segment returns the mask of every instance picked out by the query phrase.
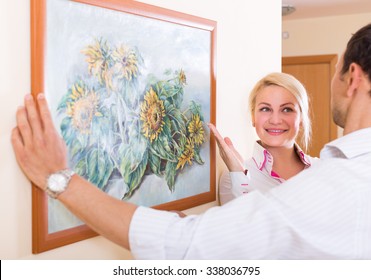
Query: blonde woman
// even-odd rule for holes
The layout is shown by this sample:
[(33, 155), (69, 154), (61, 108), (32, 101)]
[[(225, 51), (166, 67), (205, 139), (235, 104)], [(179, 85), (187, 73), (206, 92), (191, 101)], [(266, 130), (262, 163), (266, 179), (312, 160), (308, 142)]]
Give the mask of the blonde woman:
[(252, 157), (244, 162), (235, 150), (229, 138), (223, 139), (213, 124), (208, 125), (216, 138), (221, 155), (230, 172), (224, 172), (221, 177), (219, 187), (220, 203), (224, 204), (232, 199), (256, 189), (263, 191), (275, 187), (305, 169), (310, 167), (315, 159), (305, 154), (296, 142), (298, 134), (302, 130), (302, 145), (306, 150), (310, 141), (311, 129), (311, 124), (309, 116), (309, 105), (307, 93), (303, 85), (291, 75), (283, 73), (272, 73), (259, 80), (251, 92), (249, 99), (249, 108), (252, 119), (252, 123), (260, 140), (255, 143)]

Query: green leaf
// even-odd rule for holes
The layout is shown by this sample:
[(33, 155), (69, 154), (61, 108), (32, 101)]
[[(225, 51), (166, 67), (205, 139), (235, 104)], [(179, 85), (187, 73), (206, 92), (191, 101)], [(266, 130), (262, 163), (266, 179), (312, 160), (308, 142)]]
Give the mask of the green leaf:
[(127, 144), (122, 143), (118, 151), (121, 157), (121, 161), (120, 165), (119, 170), (125, 182), (128, 186), (129, 190), (124, 196), (123, 199), (131, 197), (135, 190), (139, 187), (147, 167), (148, 159), (148, 143), (143, 136), (139, 135), (137, 137), (131, 139), (131, 143)]
[(68, 90), (67, 94), (64, 95), (60, 101), (58, 106), (57, 109), (59, 111), (63, 109), (66, 109), (67, 107), (67, 103), (70, 99), (71, 90)]
[(164, 74), (167, 75), (171, 75), (172, 73), (172, 69), (170, 68), (166, 69), (165, 68)]
[(171, 162), (167, 162), (165, 170), (165, 178), (170, 191), (173, 192), (175, 189), (175, 183), (176, 171), (176, 167), (177, 163)]
[[(132, 168), (132, 164), (130, 160), (124, 159), (123, 160), (120, 167), (120, 171), (126, 184), (128, 185), (129, 189), (122, 199), (126, 199), (131, 197), (136, 189), (138, 188), (142, 180), (142, 178), (145, 172), (148, 160), (148, 150), (146, 150), (141, 160), (134, 170)], [(129, 153), (128, 152), (130, 158), (130, 151)]]
[(106, 160), (106, 172), (105, 172), (103, 177), (101, 177), (100, 185), (101, 185), (103, 189), (106, 188), (108, 181), (111, 176), (114, 169), (114, 166), (112, 161), (110, 160)]
[(113, 163), (108, 154), (104, 150), (96, 148), (97, 147), (92, 147), (87, 155), (87, 174), (88, 180), (102, 189), (105, 187), (111, 174), (113, 171)]
[(65, 117), (62, 121), (60, 127), (61, 133), (64, 140), (68, 146), (72, 143), (71, 142), (75, 139), (75, 134), (72, 127), (71, 122), (71, 118), (67, 117)]
[(172, 149), (170, 145), (168, 144), (172, 143), (172, 139), (170, 135), (168, 134), (161, 134), (157, 140), (156, 139), (157, 146), (161, 152), (161, 158), (168, 160), (173, 161), (176, 159)]
[(163, 88), (165, 91), (166, 92), (166, 96), (167, 98), (174, 97), (178, 92), (174, 86), (169, 84), (170, 83), (166, 83), (163, 87)]
[(157, 175), (160, 176), (161, 176), (161, 158), (150, 152), (149, 151), (148, 158), (148, 163), (150, 167), (152, 172)]
[(163, 142), (159, 139), (158, 139), (154, 141), (153, 141), (150, 147), (151, 153), (152, 153), (161, 159), (167, 160), (171, 160), (170, 161), (174, 160), (174, 156), (172, 153), (168, 153), (165, 148), (164, 146), (168, 146), (167, 141)]
[(177, 141), (173, 140), (173, 144), (176, 156), (179, 157), (180, 157), (184, 150), (187, 143), (187, 138), (185, 134), (180, 134), (176, 136)]
[(172, 138), (171, 123), (168, 117), (165, 117), (164, 120), (165, 123), (163, 127), (163, 131), (159, 134), (158, 138), (151, 143), (149, 143), (150, 147), (152, 153), (162, 159), (167, 160), (173, 161), (176, 159), (174, 154), (173, 147), (170, 146), (172, 142)]
[(194, 150), (194, 159), (198, 164), (203, 165), (204, 163), (204, 162), (201, 157), (200, 154), (200, 149), (199, 147), (195, 147)]
[(191, 109), (192, 114), (197, 115), (201, 116), (200, 117), (200, 120), (203, 121), (204, 121), (204, 118), (203, 117), (201, 105), (195, 102), (196, 101), (191, 101), (190, 105), (189, 106), (190, 111)]
[(171, 120), (171, 124), (169, 125), (172, 129), (174, 131), (181, 131), (184, 133), (186, 132), (186, 128), (182, 113), (181, 112), (180, 110), (168, 101), (165, 101), (165, 105), (168, 118)]
[(83, 159), (80, 159), (78, 163), (74, 166), (74, 171), (81, 176), (85, 176), (86, 175), (87, 163), (85, 158), (81, 158)]
[(78, 154), (81, 153), (84, 148), (81, 143), (76, 137), (70, 144), (69, 147), (69, 153), (71, 157), (73, 157)]
[(182, 87), (175, 86), (173, 91), (174, 93), (173, 98), (172, 96), (173, 102), (173, 104), (178, 108), (180, 108), (182, 104), (183, 100), (183, 97), (184, 91)]

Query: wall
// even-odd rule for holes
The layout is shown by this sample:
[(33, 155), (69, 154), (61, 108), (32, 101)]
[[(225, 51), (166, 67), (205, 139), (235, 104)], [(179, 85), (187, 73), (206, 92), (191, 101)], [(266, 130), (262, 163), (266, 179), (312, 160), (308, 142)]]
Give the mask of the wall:
[[(15, 124), (15, 113), (18, 106), (22, 104), (24, 95), (30, 91), (30, 13), (28, 0), (0, 0), (0, 49), (2, 65), (0, 69), (0, 110), (1, 114), (0, 129), (0, 177), (1, 181), (0, 190), (1, 231), (0, 236), (0, 259), (131, 259), (130, 253), (101, 237), (94, 238), (36, 255), (31, 254), (31, 191), (30, 184), (18, 167), (14, 157), (10, 141), (11, 130)], [(230, 136), (242, 154), (249, 155), (254, 139), (254, 133), (247, 116), (247, 94), (256, 80), (270, 71), (280, 71), (281, 59), (281, 2), (274, 0), (251, 1), (239, 0), (232, 1), (226, 0), (176, 0), (147, 0), (143, 2), (218, 21), (217, 48), (217, 125), (222, 134)], [(186, 211), (186, 213), (200, 213), (217, 203), (211, 203)], [(222, 161), (218, 158), (218, 175), (224, 167)]]
[(325, 17), (297, 20), (283, 20), (282, 25), (282, 32), (289, 32), (289, 39), (282, 39), (282, 56), (289, 56), (317, 55), (324, 54), (341, 54), (344, 50), (347, 42), (350, 38), (351, 34), (370, 22), (371, 15), (369, 12), (364, 14), (345, 15), (341, 16)]

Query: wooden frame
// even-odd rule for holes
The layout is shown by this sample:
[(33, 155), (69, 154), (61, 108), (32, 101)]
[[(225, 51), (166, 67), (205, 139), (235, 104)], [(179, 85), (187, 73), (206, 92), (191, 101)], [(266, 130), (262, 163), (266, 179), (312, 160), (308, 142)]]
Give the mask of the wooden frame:
[[(168, 94), (172, 96), (172, 101), (176, 99), (176, 95), (187, 91), (187, 84), (195, 88), (197, 79), (186, 79), (187, 71), (192, 71), (192, 69), (179, 69), (173, 73), (173, 79), (158, 79), (156, 83), (152, 77), (146, 79), (151, 81), (150, 87), (146, 85), (140, 100), (133, 102), (135, 110), (140, 110), (142, 124), (141, 127), (141, 134), (137, 133), (135, 137), (146, 140), (146, 145), (150, 145), (154, 143), (164, 143), (160, 141), (161, 133), (165, 133), (165, 126), (169, 131), (169, 135), (175, 135), (169, 129), (175, 129), (175, 123), (182, 128), (179, 138), (161, 138), (162, 139), (169, 139), (179, 146), (183, 145), (184, 153), (180, 156), (179, 151), (165, 160), (159, 154), (166, 148), (159, 147), (151, 148), (143, 148), (144, 152), (140, 154), (140, 160), (146, 157), (151, 158), (150, 151), (155, 150), (156, 159), (160, 158), (160, 162), (154, 163), (153, 157), (150, 165), (150, 160), (146, 160), (146, 165), (143, 165), (144, 170), (158, 173), (157, 175), (161, 175), (166, 174), (166, 182), (172, 194), (176, 192), (178, 176), (191, 170), (197, 170), (198, 166), (203, 166), (202, 163), (206, 163), (208, 176), (208, 186), (206, 190), (196, 194), (178, 198), (162, 203), (149, 206), (159, 209), (168, 210), (182, 210), (197, 206), (212, 201), (216, 200), (215, 181), (215, 144), (210, 133), (208, 131), (205, 124), (207, 122), (215, 123), (216, 93), (216, 72), (215, 68), (216, 64), (215, 58), (216, 52), (216, 22), (209, 20), (173, 11), (134, 1), (114, 0), (74, 0), (70, 1), (66, 0), (65, 2), (59, 2), (68, 4), (69, 13), (79, 6), (84, 11), (100, 12), (103, 16), (106, 13), (113, 13), (121, 20), (127, 17), (133, 19), (141, 21), (152, 21), (157, 24), (182, 29), (186, 34), (194, 32), (198, 32), (205, 38), (205, 42), (208, 42), (207, 67), (208, 79), (202, 79), (207, 81), (208, 91), (206, 94), (206, 98), (208, 105), (208, 110), (203, 110), (192, 98), (190, 107), (181, 114), (183, 117), (170, 113), (171, 104), (165, 102), (162, 94)], [(69, 88), (64, 89), (65, 92), (74, 92), (74, 97), (69, 99), (64, 98), (57, 107), (53, 105), (53, 97), (49, 91), (54, 91), (50, 90), (49, 79), (53, 74), (55, 67), (50, 67), (48, 58), (54, 49), (49, 49), (49, 43), (47, 34), (56, 34), (59, 36), (63, 36), (59, 30), (48, 21), (48, 5), (54, 0), (31, 0), (31, 77), (32, 87), (31, 91), (34, 96), (40, 92), (45, 92), (47, 98), (52, 111), (57, 110), (63, 111), (71, 113), (76, 105), (76, 95), (83, 96), (79, 90), (85, 86), (81, 83), (75, 83)], [(50, 204), (54, 202), (43, 192), (35, 186), (33, 186), (32, 193), (32, 217), (33, 221), (32, 238), (33, 242), (32, 249), (33, 253), (38, 253), (49, 250), (75, 242), (96, 236), (96, 233), (83, 224), (60, 230), (50, 231), (49, 219), (50, 211)], [(120, 72), (120, 77), (127, 82), (118, 83), (118, 78), (112, 83), (113, 75), (117, 74), (116, 70), (106, 71), (103, 76), (103, 69), (98, 73), (98, 68), (94, 68), (97, 64), (89, 64), (89, 70), (88, 74), (82, 74), (82, 78), (90, 79), (88, 82), (94, 78), (102, 86), (100, 89), (92, 88), (97, 92), (106, 90), (105, 94), (110, 94), (120, 87), (120, 93), (125, 89), (125, 94), (130, 93), (128, 82), (132, 79), (136, 79), (139, 74), (139, 64), (136, 64), (130, 68), (126, 68)], [(145, 103), (146, 98), (152, 98), (156, 93), (164, 109), (158, 104), (156, 108), (162, 109), (156, 116), (160, 115), (163, 119), (162, 130), (153, 131), (149, 131), (149, 124), (145, 125), (146, 117), (145, 113), (150, 112), (145, 110), (146, 106), (151, 106)], [(138, 167), (132, 171), (130, 179), (124, 178), (126, 168), (128, 164), (123, 160), (118, 164), (112, 159), (112, 166), (118, 167), (118, 173), (124, 174), (122, 179), (127, 185), (125, 196), (125, 200), (129, 194), (138, 192), (138, 184), (130, 183), (133, 181), (143, 182), (145, 175), (144, 171), (135, 177)], [(105, 49), (107, 41), (97, 40), (85, 49), (86, 61), (97, 53), (97, 45)], [(71, 121), (63, 124), (65, 126), (60, 125), (63, 137), (68, 140), (74, 139), (68, 129), (73, 126), (77, 131), (77, 126), (73, 121), (70, 115)], [(200, 120), (203, 121), (203, 129), (200, 138), (196, 138), (195, 133), (191, 134), (189, 126), (191, 122), (195, 126)], [(97, 100), (96, 93), (91, 99), (91, 103), (97, 105), (93, 108), (96, 110), (94, 115), (103, 119), (108, 113), (96, 104)], [(63, 70), (58, 69), (58, 74), (57, 85), (60, 80), (69, 79), (63, 76)], [(119, 149), (114, 152), (122, 152), (131, 153), (129, 149), (125, 150), (126, 146), (121, 144)], [(78, 169), (82, 172), (88, 172), (88, 166), (91, 161), (86, 160), (84, 169)], [(178, 158), (178, 163), (170, 165), (170, 159)], [(133, 51), (131, 54), (136, 54), (134, 62), (139, 63), (139, 55)], [(117, 62), (112, 62), (112, 69), (118, 69), (116, 63), (121, 60), (114, 60)], [(195, 175), (189, 176), (182, 175), (182, 178), (195, 177), (199, 176), (200, 172)], [(102, 179), (106, 184), (108, 179), (102, 175), (97, 182)], [(187, 149), (192, 152), (192, 157), (184, 151)], [(183, 97), (176, 100), (179, 106), (179, 102), (183, 102)], [(105, 122), (105, 126), (101, 125), (101, 128), (108, 129), (109, 127)], [(56, 123), (59, 115), (54, 112)], [(202, 95), (205, 93), (199, 90), (197, 95)], [(106, 168), (107, 163), (97, 167)], [(197, 45), (199, 40), (195, 40), (192, 45)], [(135, 40), (140, 41), (141, 38), (139, 34)], [(63, 60), (63, 64), (69, 60), (69, 57)], [(172, 169), (172, 173), (167, 173), (168, 169)], [(176, 85), (173, 84), (169, 81), (176, 81)], [(191, 112), (190, 117), (185, 116)], [(138, 24), (133, 27), (129, 28), (137, 28)], [(143, 61), (147, 58), (140, 57)], [(89, 129), (93, 126), (90, 122)], [(169, 63), (175, 63), (173, 59)], [(200, 116), (206, 112), (206, 116)], [(108, 173), (105, 169), (102, 173)], [(173, 145), (171, 151), (175, 150)], [(85, 132), (85, 135), (92, 132)], [(76, 155), (72, 154), (71, 159)], [(97, 17), (95, 22), (99, 22)], [(114, 29), (111, 24), (110, 29)], [(121, 50), (116, 51), (116, 55)], [(117, 103), (114, 108), (118, 108)], [(180, 123), (181, 118), (184, 123)], [(123, 122), (119, 121), (124, 127)], [(84, 156), (89, 155), (85, 152)], [(139, 117), (136, 123), (139, 123)], [(192, 166), (189, 164), (195, 162)], [(89, 33), (90, 29), (85, 32)], [(139, 82), (134, 85), (138, 86)], [(76, 150), (76, 146), (72, 147)], [(202, 154), (205, 149), (207, 151)], [(152, 36), (155, 34), (148, 34)], [(133, 151), (131, 155), (133, 158)], [(110, 120), (107, 116), (106, 119)]]

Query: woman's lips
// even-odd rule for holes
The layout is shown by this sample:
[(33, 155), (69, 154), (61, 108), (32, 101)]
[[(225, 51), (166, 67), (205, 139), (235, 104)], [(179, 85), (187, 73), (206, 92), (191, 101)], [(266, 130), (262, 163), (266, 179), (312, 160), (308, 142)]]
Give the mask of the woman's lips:
[(286, 132), (288, 130), (282, 129), (266, 129), (267, 132), (271, 135), (281, 135), (281, 134)]

